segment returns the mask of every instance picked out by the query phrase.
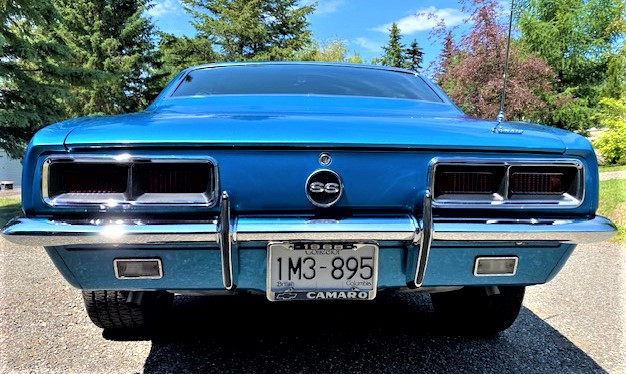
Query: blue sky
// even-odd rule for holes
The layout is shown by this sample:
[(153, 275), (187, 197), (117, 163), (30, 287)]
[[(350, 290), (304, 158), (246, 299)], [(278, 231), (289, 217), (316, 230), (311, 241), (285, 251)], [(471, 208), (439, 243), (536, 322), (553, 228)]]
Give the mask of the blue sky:
[[(368, 60), (381, 55), (381, 46), (386, 43), (388, 36), (387, 28), (393, 21), (398, 22), (404, 38), (403, 42), (407, 44), (416, 39), (425, 52), (425, 67), (438, 56), (441, 46), (440, 41), (429, 39), (429, 32), (437, 23), (420, 13), (433, 13), (445, 20), (447, 26), (459, 26), (462, 31), (465, 17), (457, 0), (417, 0), (411, 1), (393, 0), (300, 0), (304, 4), (317, 2), (317, 9), (309, 18), (315, 39), (322, 42), (337, 38), (345, 40), (351, 53), (356, 51)], [(160, 30), (178, 35), (195, 35), (195, 30), (190, 23), (191, 17), (185, 13), (179, 0), (156, 0), (152, 9), (148, 12)]]

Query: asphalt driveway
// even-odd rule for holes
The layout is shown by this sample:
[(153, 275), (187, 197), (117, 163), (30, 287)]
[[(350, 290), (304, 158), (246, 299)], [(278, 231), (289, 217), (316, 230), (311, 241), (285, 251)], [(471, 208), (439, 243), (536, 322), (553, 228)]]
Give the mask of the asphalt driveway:
[(626, 373), (626, 246), (607, 243), (580, 246), (559, 276), (548, 285), (529, 287), (523, 311), (514, 326), (495, 339), (475, 339), (441, 336), (434, 322), (428, 297), (411, 295), (383, 296), (374, 303), (342, 304), (268, 304), (263, 298), (230, 296), (212, 300), (198, 297), (178, 297), (168, 325), (160, 335), (145, 337), (105, 335), (88, 320), (78, 291), (65, 283), (41, 248), (18, 247), (0, 239), (0, 372), (146, 373), (191, 372), (435, 372), (604, 373)]

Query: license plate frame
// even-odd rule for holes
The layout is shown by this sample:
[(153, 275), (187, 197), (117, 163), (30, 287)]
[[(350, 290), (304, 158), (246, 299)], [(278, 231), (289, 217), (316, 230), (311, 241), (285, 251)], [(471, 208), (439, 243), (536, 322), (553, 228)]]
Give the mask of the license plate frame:
[[(378, 281), (378, 266), (379, 248), (378, 243), (370, 242), (317, 241), (283, 241), (281, 242), (271, 242), (267, 244), (266, 281), (266, 298), (271, 301), (312, 300), (343, 299), (348, 300), (371, 300), (376, 297)], [(357, 258), (358, 263), (363, 264), (363, 259), (368, 260), (372, 257), (372, 270), (371, 285), (361, 289), (347, 286), (341, 287), (328, 287), (318, 288), (309, 286), (295, 285), (291, 288), (287, 285), (279, 287), (273, 282), (274, 271), (278, 265), (273, 261), (279, 252), (288, 253), (290, 258), (302, 258), (314, 256), (319, 259), (330, 261), (336, 257), (348, 257)], [(339, 279), (330, 280), (331, 274), (328, 272), (322, 281), (334, 282), (343, 281), (343, 276)], [(305, 252), (308, 251), (332, 251), (327, 253)], [(321, 278), (316, 273), (313, 280), (317, 281)], [(372, 252), (371, 256), (367, 256), (366, 251)], [(359, 264), (359, 272), (363, 269)], [(300, 279), (300, 283), (305, 282)]]

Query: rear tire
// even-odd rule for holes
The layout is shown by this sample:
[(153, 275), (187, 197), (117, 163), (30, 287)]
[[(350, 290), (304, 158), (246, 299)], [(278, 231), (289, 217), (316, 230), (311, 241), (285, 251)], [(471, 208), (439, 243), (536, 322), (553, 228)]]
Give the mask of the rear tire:
[(492, 336), (510, 327), (516, 319), (521, 309), (525, 290), (525, 286), (498, 286), (499, 294), (488, 294), (486, 287), (465, 287), (460, 290), (448, 292), (430, 294), (436, 316), (445, 332), (456, 334), (482, 336)]
[(153, 291), (145, 292), (140, 304), (131, 303), (127, 302), (129, 291), (103, 291), (83, 291), (82, 294), (87, 312), (90, 318), (95, 325), (101, 328), (109, 330), (123, 330), (127, 331), (142, 330), (148, 329), (153, 327), (161, 321), (171, 306), (173, 301), (173, 294), (161, 291)]

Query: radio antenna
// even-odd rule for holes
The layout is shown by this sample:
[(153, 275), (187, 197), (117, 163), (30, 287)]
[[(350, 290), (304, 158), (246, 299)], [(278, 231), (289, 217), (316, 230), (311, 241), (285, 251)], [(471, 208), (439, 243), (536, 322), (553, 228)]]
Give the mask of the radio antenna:
[(510, 51), (510, 47), (512, 27), (513, 18), (514, 2), (516, 0), (511, 0), (511, 5), (509, 23), (506, 50), (505, 62), (503, 70), (503, 84), (500, 101), (499, 111), (496, 118), (497, 122), (496, 126), (493, 130), (494, 132), (498, 130), (501, 124), (505, 119), (504, 107), (506, 95), (507, 76)]

